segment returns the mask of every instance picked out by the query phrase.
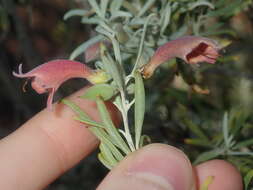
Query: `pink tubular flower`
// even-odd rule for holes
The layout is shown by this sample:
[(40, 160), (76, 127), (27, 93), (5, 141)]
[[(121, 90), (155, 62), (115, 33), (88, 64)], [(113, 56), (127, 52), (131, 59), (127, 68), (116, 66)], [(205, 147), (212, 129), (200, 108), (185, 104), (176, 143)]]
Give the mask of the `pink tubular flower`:
[(19, 73), (13, 72), (14, 77), (15, 76), (21, 78), (25, 78), (32, 79), (31, 83), (32, 87), (36, 92), (40, 94), (48, 92), (49, 94), (47, 101), (47, 108), (52, 109), (53, 96), (56, 91), (62, 83), (71, 78), (84, 78), (88, 80), (92, 75), (95, 71), (91, 69), (85, 65), (79, 62), (67, 60), (53, 60), (39, 66), (35, 68), (29, 72), (25, 73), (22, 72), (22, 64), (19, 65)]
[(93, 44), (88, 47), (85, 52), (85, 62), (87, 63), (91, 61), (96, 60), (100, 57), (100, 48), (101, 44), (103, 44), (108, 48), (109, 48), (113, 45), (110, 42), (105, 40), (106, 41), (100, 41)]
[(145, 79), (151, 77), (156, 68), (161, 64), (175, 57), (183, 59), (186, 63), (193, 64), (204, 62), (214, 64), (219, 55), (220, 46), (214, 41), (210, 39), (202, 37), (194, 36), (185, 36), (169, 42), (163, 45), (157, 49), (155, 53), (151, 58), (150, 62), (143, 67), (142, 69), (142, 73)]

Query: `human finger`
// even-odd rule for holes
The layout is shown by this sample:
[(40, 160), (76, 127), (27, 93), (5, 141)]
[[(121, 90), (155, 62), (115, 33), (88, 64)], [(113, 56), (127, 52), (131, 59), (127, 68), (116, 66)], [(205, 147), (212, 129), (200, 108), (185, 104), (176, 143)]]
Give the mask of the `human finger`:
[[(66, 106), (62, 104), (56, 104), (54, 112), (46, 109), (39, 113), (13, 133), (6, 137), (0, 141), (0, 177), (1, 175), (0, 186), (3, 189), (24, 189), (28, 190), (41, 189), (46, 186), (64, 172), (76, 164), (93, 150), (97, 146), (98, 141), (83, 124), (73, 119), (74, 113)], [(99, 114), (96, 108), (96, 102), (77, 98), (85, 91), (81, 90), (68, 98), (68, 99), (77, 103), (90, 117), (96, 121), (99, 121)], [(108, 106), (113, 116), (114, 120), (117, 120), (116, 108), (111, 105)]]
[(154, 190), (152, 189), (161, 190), (189, 190), (193, 189), (194, 185), (193, 174), (192, 167), (188, 159), (184, 153), (175, 148), (171, 146), (160, 144), (151, 144), (137, 151), (132, 153), (110, 172), (102, 182), (97, 189), (100, 190), (116, 190), (120, 189), (122, 190), (137, 189)]
[(213, 177), (213, 180), (208, 187), (208, 190), (242, 190), (243, 188), (242, 178), (238, 170), (231, 164), (223, 160), (213, 160), (202, 163), (195, 167), (195, 170), (197, 178), (197, 186), (200, 187), (205, 181), (208, 177)]

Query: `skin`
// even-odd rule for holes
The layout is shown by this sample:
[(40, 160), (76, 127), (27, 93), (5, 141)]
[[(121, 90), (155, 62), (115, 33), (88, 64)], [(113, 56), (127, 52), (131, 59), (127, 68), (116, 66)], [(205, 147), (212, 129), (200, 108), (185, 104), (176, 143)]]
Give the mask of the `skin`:
[[(0, 142), (0, 177), (1, 175), (0, 185), (1, 189), (10, 190), (36, 190), (43, 189), (58, 177), (75, 165), (97, 147), (98, 141), (83, 124), (73, 120), (73, 112), (68, 108), (61, 104), (57, 104), (54, 111), (44, 110), (39, 113), (20, 127), (17, 131), (4, 138)], [(128, 156), (106, 176), (97, 189), (99, 190), (134, 189), (144, 189), (149, 190), (153, 189), (160, 190), (166, 189), (183, 190), (191, 190), (203, 183), (208, 176), (214, 176), (214, 180), (211, 184), (209, 190), (243, 190), (242, 179), (236, 168), (227, 162), (220, 160), (214, 160), (203, 163), (195, 167), (192, 166), (187, 157), (183, 152), (169, 145), (157, 144), (151, 144), (133, 153)], [(80, 95), (80, 91), (68, 98), (69, 99), (76, 102), (94, 119), (99, 121), (98, 113), (93, 102), (85, 100), (80, 101), (77, 97)], [(114, 113), (114, 121), (118, 124), (117, 118)], [(110, 111), (115, 112), (111, 106)]]

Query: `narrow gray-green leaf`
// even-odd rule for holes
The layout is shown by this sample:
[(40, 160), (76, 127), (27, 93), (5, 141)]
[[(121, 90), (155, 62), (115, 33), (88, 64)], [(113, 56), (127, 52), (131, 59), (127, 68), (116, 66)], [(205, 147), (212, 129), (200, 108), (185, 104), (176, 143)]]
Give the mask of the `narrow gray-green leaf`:
[(226, 146), (228, 147), (229, 146), (229, 142), (228, 137), (229, 139), (228, 126), (228, 114), (226, 111), (223, 117), (222, 128), (224, 140)]
[(165, 31), (167, 27), (170, 22), (171, 12), (171, 8), (170, 3), (167, 3), (166, 7), (165, 8), (163, 17), (163, 21), (161, 29), (161, 33), (162, 35)]
[[(97, 32), (104, 35), (109, 38), (110, 37), (114, 34), (111, 34), (110, 32), (99, 25), (100, 26), (98, 26), (95, 28), (96, 32)], [(101, 23), (100, 21), (99, 23)]]
[(92, 8), (96, 13), (97, 15), (103, 18), (103, 15), (98, 5), (96, 0), (88, 0), (89, 3)]
[(63, 19), (66, 20), (70, 18), (70, 17), (77, 16), (81, 16), (85, 15), (88, 11), (87, 10), (79, 9), (74, 9), (70, 10), (64, 14), (64, 15)]
[(95, 24), (95, 25), (99, 24), (100, 20), (98, 17), (94, 16), (95, 17), (89, 17), (91, 18), (84, 17), (81, 19), (81, 23), (86, 24)]
[(133, 2), (129, 2), (125, 0), (124, 0), (122, 4), (123, 7), (134, 15), (137, 15), (139, 11), (137, 9), (134, 3)]
[[(116, 60), (120, 65), (119, 64), (119, 68), (121, 64), (122, 66), (122, 61), (121, 56), (120, 49), (118, 41), (114, 38), (110, 37), (110, 39), (112, 42), (115, 56)], [(123, 74), (122, 71), (121, 73)]]
[(106, 160), (106, 159), (102, 153), (99, 153), (98, 156), (99, 161), (106, 167), (110, 170), (114, 167), (111, 165), (110, 164), (108, 160)]
[(208, 31), (210, 30), (203, 32), (201, 32), (200, 35), (203, 36), (212, 36), (225, 34), (228, 35), (235, 37), (237, 36), (236, 32), (231, 29), (218, 29), (220, 30), (216, 30)]
[(200, 127), (194, 123), (190, 120), (185, 118), (184, 120), (183, 118), (183, 123), (189, 128), (191, 132), (201, 139), (206, 140), (204, 141), (209, 141), (208, 137), (207, 137)]
[(78, 106), (74, 103), (66, 99), (62, 99), (61, 102), (68, 106), (80, 116), (83, 118), (85, 118), (89, 120), (91, 120), (91, 118)]
[(210, 142), (210, 141), (203, 140), (201, 137), (201, 139), (197, 138), (187, 138), (189, 139), (185, 139), (184, 142), (187, 144), (194, 145), (207, 148), (213, 148), (213, 146)]
[(124, 83), (123, 74), (119, 64), (113, 60), (111, 56), (107, 53), (105, 49), (106, 47), (102, 45), (101, 46), (101, 58), (104, 65), (109, 72), (109, 73), (112, 77), (115, 83), (119, 89), (124, 89)]
[(113, 154), (117, 160), (117, 161), (121, 161), (124, 158), (122, 154), (115, 146), (117, 146), (117, 143), (114, 142), (105, 131), (106, 130), (101, 130), (100, 128), (94, 127), (90, 127), (89, 129), (99, 140), (107, 145), (111, 150)]
[(117, 163), (117, 162), (112, 153), (110, 149), (109, 147), (108, 149), (108, 146), (102, 142), (99, 147), (101, 152), (102, 153), (104, 158), (108, 161), (111, 166), (114, 167)]
[(77, 118), (73, 118), (79, 121), (87, 124), (93, 126), (104, 128), (104, 126), (102, 124), (92, 120), (81, 108), (74, 103), (68, 100), (64, 99), (62, 100), (61, 101), (61, 102), (70, 107), (78, 116)]
[(142, 77), (140, 73), (136, 71), (135, 76), (135, 111), (134, 109), (135, 117), (135, 143), (136, 143), (135, 145), (138, 149), (140, 144), (140, 140), (142, 129), (143, 123), (145, 111), (145, 91)]
[[(113, 29), (111, 29), (111, 27), (104, 22), (102, 20), (100, 23), (100, 26), (104, 28), (104, 29), (110, 33), (112, 34), (110, 35), (114, 35), (115, 33)], [(108, 35), (108, 37), (109, 37), (109, 36)]]
[(151, 138), (150, 137), (146, 135), (142, 135), (140, 139), (140, 148), (147, 144), (150, 144), (151, 142)]
[(110, 11), (113, 15), (114, 13), (114, 12), (119, 10), (122, 5), (123, 1), (124, 0), (112, 0), (111, 4), (110, 5)]
[(137, 17), (141, 17), (144, 13), (145, 14), (148, 9), (150, 9), (150, 7), (154, 4), (156, 0), (146, 0), (148, 1), (144, 1), (146, 2), (142, 8), (141, 9), (137, 16)]
[(253, 144), (253, 138), (245, 140), (239, 142), (239, 143), (236, 144), (235, 148), (239, 148), (238, 149), (243, 147), (252, 146)]
[(229, 4), (223, 8), (217, 9), (218, 10), (208, 12), (206, 16), (211, 17), (225, 16), (229, 16), (235, 13), (233, 12), (240, 6), (241, 2), (241, 0), (236, 0), (238, 1), (235, 1)]
[(99, 123), (89, 119), (79, 116), (80, 117), (74, 117), (74, 119), (82, 123), (84, 123), (91, 126), (91, 127), (95, 127), (106, 128), (101, 124)]
[[(111, 26), (109, 26), (104, 22), (100, 22), (100, 27), (104, 28), (105, 31), (102, 30), (101, 32), (105, 35), (111, 40), (113, 47), (115, 57), (117, 62), (121, 65), (122, 63), (121, 55), (118, 41), (114, 38), (115, 34), (114, 30), (109, 27)], [(99, 31), (99, 27), (97, 27), (97, 31)], [(122, 71), (121, 73), (123, 74)]]
[(246, 175), (244, 178), (245, 190), (248, 190), (250, 184), (253, 178), (253, 169), (251, 169)]
[(203, 6), (207, 6), (212, 9), (216, 8), (215, 7), (213, 4), (208, 1), (204, 0), (199, 0), (199, 1), (192, 3), (189, 4), (189, 10), (192, 10), (196, 8), (196, 7)]
[(208, 151), (201, 154), (200, 154), (194, 162), (194, 164), (197, 164), (211, 159), (215, 158), (223, 153), (223, 150), (221, 149), (217, 149), (209, 151)]
[(101, 13), (103, 17), (104, 18), (105, 18), (106, 12), (108, 6), (109, 0), (102, 0), (100, 1), (101, 5)]
[(70, 56), (70, 60), (72, 60), (79, 56), (80, 54), (84, 53), (85, 50), (91, 45), (95, 43), (103, 40), (105, 38), (101, 35), (97, 35), (97, 36), (91, 38), (87, 41), (86, 41), (80, 45), (72, 52)]
[(108, 133), (115, 142), (117, 142), (118, 146), (123, 152), (127, 154), (130, 153), (130, 149), (129, 148), (123, 139), (120, 135), (118, 131), (114, 125), (112, 121), (109, 113), (104, 103), (101, 99), (97, 99), (96, 103), (103, 123), (106, 128), (106, 129)]
[(115, 11), (110, 18), (110, 20), (113, 20), (119, 17), (124, 17), (129, 18), (133, 16), (131, 13), (124, 11)]
[(170, 39), (173, 40), (178, 38), (186, 34), (188, 29), (188, 26), (186, 25), (184, 25), (182, 26), (173, 33), (172, 34), (171, 36), (170, 34)]
[(93, 86), (92, 86), (85, 91), (84, 95), (80, 96), (81, 98), (95, 100), (99, 97), (101, 97), (104, 101), (108, 100), (113, 96), (115, 92), (115, 87), (114, 89), (111, 85), (107, 84), (97, 84)]

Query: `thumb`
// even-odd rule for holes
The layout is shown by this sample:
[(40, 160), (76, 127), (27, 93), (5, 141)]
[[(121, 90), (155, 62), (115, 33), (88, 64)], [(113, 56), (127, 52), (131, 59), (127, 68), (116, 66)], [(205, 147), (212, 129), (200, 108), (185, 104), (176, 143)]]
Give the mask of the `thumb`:
[(159, 144), (151, 144), (131, 154), (109, 173), (99, 186), (97, 189), (100, 190), (130, 190), (140, 189), (151, 190), (155, 189), (158, 190), (189, 190), (193, 189), (193, 176), (192, 167), (188, 159), (183, 152), (171, 146)]

